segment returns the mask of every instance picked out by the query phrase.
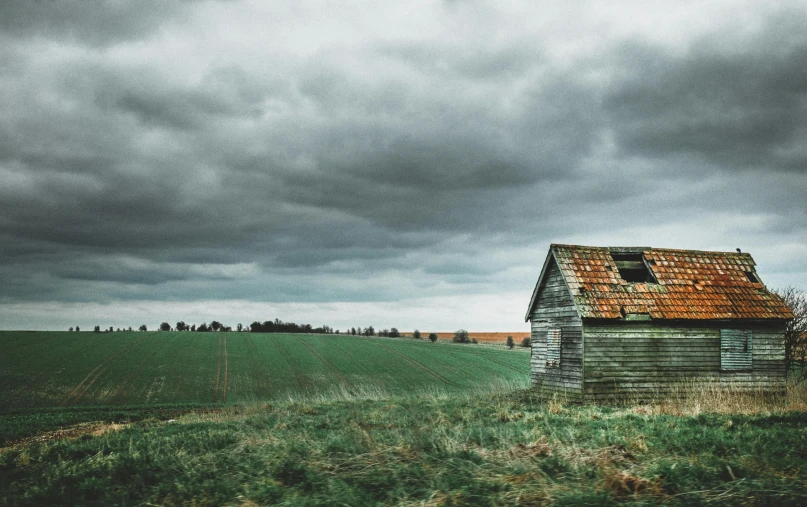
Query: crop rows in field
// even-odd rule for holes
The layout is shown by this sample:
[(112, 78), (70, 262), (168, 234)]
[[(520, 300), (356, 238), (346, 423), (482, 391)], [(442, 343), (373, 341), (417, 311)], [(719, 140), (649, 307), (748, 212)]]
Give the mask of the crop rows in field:
[(499, 382), (526, 385), (529, 367), (527, 354), (466, 345), (432, 344), (427, 341), (324, 335), (289, 335), (283, 334), (159, 332), (139, 333), (0, 332), (0, 408), (11, 409), (21, 408), (189, 403), (226, 403), (258, 401), (338, 391), (376, 390), (393, 394), (415, 393), (433, 390), (462, 391)]

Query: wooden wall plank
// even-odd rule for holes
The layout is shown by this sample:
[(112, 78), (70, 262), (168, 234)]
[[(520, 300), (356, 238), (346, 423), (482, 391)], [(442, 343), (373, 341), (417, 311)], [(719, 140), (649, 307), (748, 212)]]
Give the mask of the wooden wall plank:
[(780, 391), (784, 389), (785, 381), (783, 354), (783, 341), (781, 330), (774, 326), (768, 329), (758, 326), (752, 330), (753, 344), (748, 368), (729, 372), (721, 368), (721, 324), (707, 322), (701, 327), (668, 325), (652, 322), (584, 325), (585, 356), (583, 362), (585, 374), (584, 398), (592, 400), (627, 399), (653, 394), (662, 395), (676, 389), (683, 382), (716, 382), (739, 389)]

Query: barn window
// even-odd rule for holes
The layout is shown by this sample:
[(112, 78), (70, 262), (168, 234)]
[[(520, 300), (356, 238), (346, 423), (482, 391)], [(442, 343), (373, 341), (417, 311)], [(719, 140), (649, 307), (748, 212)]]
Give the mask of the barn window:
[(750, 370), (752, 367), (752, 334), (751, 330), (722, 329), (720, 331), (721, 345), (721, 370)]
[(561, 359), (561, 330), (557, 328), (548, 329), (546, 351), (546, 367), (559, 367)]
[(657, 283), (656, 279), (648, 268), (643, 259), (641, 252), (637, 253), (616, 253), (612, 252), (611, 255), (615, 263), (620, 276), (623, 280), (633, 283)]

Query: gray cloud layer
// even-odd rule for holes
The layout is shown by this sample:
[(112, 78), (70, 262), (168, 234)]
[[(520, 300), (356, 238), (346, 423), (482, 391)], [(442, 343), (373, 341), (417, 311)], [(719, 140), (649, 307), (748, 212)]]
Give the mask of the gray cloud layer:
[[(581, 2), (568, 12), (519, 4), (472, 2), (381, 7), (307, 9), (293, 3), (264, 6), (238, 2), (19, 2), (0, 6), (0, 194), (0, 303), (228, 299), (276, 302), (397, 301), (427, 295), (529, 293), (549, 242), (653, 244), (664, 247), (746, 249), (755, 255), (768, 284), (805, 283), (807, 163), (807, 9), (796, 3), (771, 9), (744, 2), (715, 9), (685, 4), (683, 17), (615, 3), (606, 13), (595, 3)], [(732, 13), (742, 16), (742, 28), (708, 21)]]

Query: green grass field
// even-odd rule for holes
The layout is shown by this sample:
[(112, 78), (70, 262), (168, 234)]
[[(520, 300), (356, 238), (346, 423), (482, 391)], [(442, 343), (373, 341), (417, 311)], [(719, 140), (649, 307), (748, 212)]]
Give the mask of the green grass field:
[(413, 340), (324, 335), (296, 335), (241, 333), (140, 332), (100, 333), (37, 332), (0, 332), (0, 407), (7, 410), (45, 407), (161, 405), (166, 404), (227, 404), (314, 396), (323, 394), (375, 391), (396, 395), (429, 392), (455, 392), (503, 384), (525, 386), (528, 380), (528, 356), (524, 351)]
[(793, 384), (784, 398), (706, 388), (692, 395), (633, 406), (570, 405), (561, 399), (541, 400), (527, 388), (528, 355), (525, 351), (379, 338), (235, 333), (7, 333), (0, 333), (0, 505), (467, 505), (793, 505), (807, 505), (807, 387)]
[(803, 411), (804, 399), (785, 401), (746, 400), (740, 413), (699, 412), (699, 401), (673, 416), (659, 406), (619, 407), (572, 406), (535, 399), (527, 389), (500, 393), (370, 397), (364, 396), (202, 407), (62, 408), (0, 414), (0, 434), (13, 427), (28, 438), (0, 446), (0, 505), (452, 505), (457, 506), (550, 505), (716, 505), (803, 506), (807, 500), (807, 412)]

